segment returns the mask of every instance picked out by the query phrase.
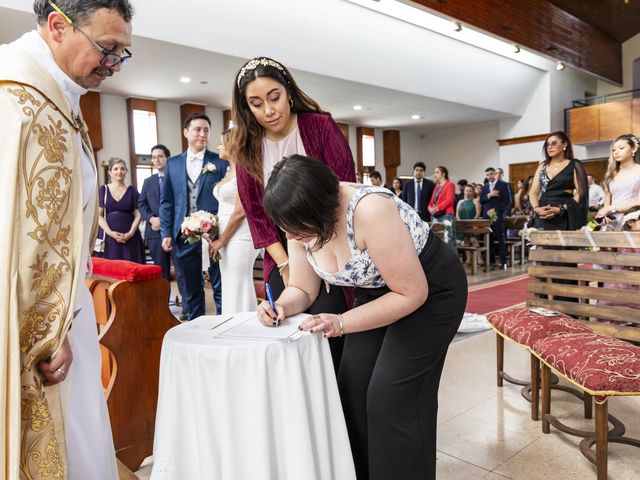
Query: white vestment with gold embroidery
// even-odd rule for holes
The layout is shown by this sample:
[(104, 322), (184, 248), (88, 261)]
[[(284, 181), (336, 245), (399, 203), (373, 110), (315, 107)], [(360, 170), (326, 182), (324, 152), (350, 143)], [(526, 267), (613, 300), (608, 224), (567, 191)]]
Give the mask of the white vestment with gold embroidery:
[[(100, 358), (93, 305), (85, 283), (87, 264), (94, 240), (97, 220), (96, 173), (86, 127), (79, 114), (79, 97), (85, 91), (73, 82), (57, 67), (46, 44), (35, 32), (30, 32), (12, 44), (0, 47), (0, 154), (4, 172), (0, 176), (0, 201), (4, 211), (0, 211), (0, 304), (5, 317), (0, 323), (0, 343), (7, 353), (0, 357), (0, 388), (1, 433), (7, 447), (0, 455), (0, 465), (7, 479), (42, 479), (55, 478), (112, 480), (117, 478), (112, 437), (100, 377)], [(75, 358), (65, 380), (57, 387), (42, 387), (37, 372), (37, 362), (55, 353), (68, 333)]]

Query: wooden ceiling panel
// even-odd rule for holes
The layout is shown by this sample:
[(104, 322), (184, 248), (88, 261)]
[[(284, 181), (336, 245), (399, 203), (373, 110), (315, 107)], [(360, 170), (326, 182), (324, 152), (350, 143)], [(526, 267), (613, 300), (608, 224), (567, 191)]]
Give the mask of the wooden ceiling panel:
[[(600, 0), (581, 2), (557, 0), (411, 0), (415, 3), (451, 18), (456, 19), (519, 45), (523, 46), (607, 80), (622, 84), (622, 52), (620, 40), (589, 22), (596, 13), (586, 19), (581, 18), (555, 4), (582, 4), (582, 8), (589, 11), (589, 5), (599, 4)], [(640, 32), (640, 22), (635, 21), (634, 28)], [(602, 0), (603, 4), (613, 4), (614, 0)], [(629, 7), (632, 3), (640, 4), (640, 0), (630, 0)], [(620, 4), (624, 5), (623, 0), (617, 0)], [(636, 4), (633, 9), (640, 8)]]

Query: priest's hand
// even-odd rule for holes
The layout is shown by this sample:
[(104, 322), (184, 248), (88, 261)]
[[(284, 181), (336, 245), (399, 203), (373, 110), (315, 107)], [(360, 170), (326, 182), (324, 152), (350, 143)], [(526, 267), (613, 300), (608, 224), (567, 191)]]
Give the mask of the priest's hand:
[(43, 384), (46, 386), (50, 386), (59, 383), (65, 379), (67, 375), (73, 359), (72, 351), (67, 337), (65, 339), (60, 349), (50, 361), (42, 361), (38, 364), (38, 368), (44, 380)]

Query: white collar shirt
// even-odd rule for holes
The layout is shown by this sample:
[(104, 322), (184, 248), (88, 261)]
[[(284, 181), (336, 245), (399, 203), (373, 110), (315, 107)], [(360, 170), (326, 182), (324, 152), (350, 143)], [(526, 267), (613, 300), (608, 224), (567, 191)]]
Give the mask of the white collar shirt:
[(186, 163), (187, 173), (192, 182), (195, 183), (201, 173), (203, 166), (203, 162), (205, 150), (197, 153), (194, 153), (188, 149), (187, 154), (187, 159)]

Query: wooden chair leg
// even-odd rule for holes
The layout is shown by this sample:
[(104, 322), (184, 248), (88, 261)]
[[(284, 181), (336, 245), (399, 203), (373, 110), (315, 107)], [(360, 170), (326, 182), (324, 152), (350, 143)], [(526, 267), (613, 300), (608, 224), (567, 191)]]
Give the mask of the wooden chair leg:
[(542, 390), (541, 394), (542, 398), (541, 400), (542, 412), (542, 432), (546, 434), (550, 433), (550, 424), (548, 420), (545, 415), (550, 413), (550, 398), (551, 394), (550, 373), (550, 369), (547, 365), (543, 364), (541, 366), (541, 384)]
[(503, 375), (502, 377), (504, 362), (504, 338), (500, 335), (496, 333), (496, 351), (497, 359), (496, 357), (497, 373), (497, 386), (502, 388), (503, 384)]
[(476, 275), (477, 271), (478, 259), (478, 255), (477, 250), (473, 250), (472, 253), (472, 260), (471, 265), (472, 275)]
[(592, 418), (592, 412), (593, 400), (592, 396), (588, 393), (583, 391), (584, 413), (585, 418), (590, 419)]
[(608, 445), (608, 403), (606, 399), (603, 403), (596, 403), (596, 412), (595, 416), (596, 432), (596, 458), (597, 480), (607, 480)]
[(531, 396), (531, 419), (535, 421), (539, 420), (539, 415), (540, 371), (539, 363), (538, 358), (531, 354), (530, 358)]

